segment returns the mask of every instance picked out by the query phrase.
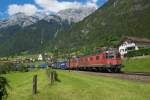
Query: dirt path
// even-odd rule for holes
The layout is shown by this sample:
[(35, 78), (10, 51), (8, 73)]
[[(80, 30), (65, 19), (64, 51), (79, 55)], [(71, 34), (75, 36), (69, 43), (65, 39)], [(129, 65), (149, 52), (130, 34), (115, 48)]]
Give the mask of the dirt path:
[(109, 77), (113, 77), (121, 79), (134, 81), (139, 82), (141, 82), (150, 83), (150, 74), (146, 73), (147, 74), (143, 73), (107, 73), (95, 72), (91, 72), (81, 71), (81, 72), (86, 74), (97, 75)]

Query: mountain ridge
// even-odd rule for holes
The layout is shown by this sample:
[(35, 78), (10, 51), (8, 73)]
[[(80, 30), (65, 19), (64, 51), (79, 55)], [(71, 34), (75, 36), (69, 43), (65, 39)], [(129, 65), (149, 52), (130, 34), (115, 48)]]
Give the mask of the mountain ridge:
[[(11, 26), (18, 25), (22, 27), (25, 27), (33, 24), (36, 23), (41, 20), (45, 20), (48, 21), (52, 19), (56, 19), (54, 18), (56, 17), (60, 17), (63, 20), (68, 20), (69, 23), (74, 22), (74, 23), (78, 22), (82, 20), (87, 16), (96, 10), (96, 8), (90, 7), (81, 7), (79, 8), (71, 8), (59, 11), (58, 13), (54, 14), (52, 14), (48, 15), (44, 13), (38, 12), (32, 15), (30, 15), (30, 16), (23, 13), (18, 13), (9, 17), (9, 18), (2, 20), (0, 20), (0, 29), (3, 28)], [(55, 17), (53, 17), (54, 15)]]
[(84, 20), (80, 22), (75, 24), (71, 29), (66, 32), (62, 32), (58, 37), (55, 44), (58, 48), (69, 47), (96, 47), (113, 47), (117, 46), (117, 45), (124, 36), (128, 36), (146, 38), (150, 39), (150, 33), (149, 26), (150, 20), (149, 22), (150, 14), (150, 3), (146, 0), (119, 0), (110, 0), (89, 16), (84, 19)]
[[(1, 56), (10, 55), (20, 52), (29, 51), (35, 51), (45, 47), (44, 46), (56, 38), (60, 31), (68, 29), (75, 22), (71, 21), (71, 22), (67, 19), (63, 19), (59, 16), (55, 14), (51, 15), (47, 15), (42, 13), (36, 13), (35, 15), (31, 16), (26, 16), (25, 14), (21, 13), (17, 13), (17, 14), (12, 16), (8, 19), (6, 19), (2, 21), (0, 21), (0, 43), (1, 41), (0, 48), (0, 54)], [(80, 9), (75, 9), (78, 10)]]

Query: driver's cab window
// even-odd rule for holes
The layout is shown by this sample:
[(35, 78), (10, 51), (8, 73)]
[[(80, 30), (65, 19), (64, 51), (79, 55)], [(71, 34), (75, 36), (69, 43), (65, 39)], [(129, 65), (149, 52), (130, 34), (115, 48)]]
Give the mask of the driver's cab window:
[(114, 55), (109, 53), (106, 53), (106, 59), (110, 59), (114, 58)]

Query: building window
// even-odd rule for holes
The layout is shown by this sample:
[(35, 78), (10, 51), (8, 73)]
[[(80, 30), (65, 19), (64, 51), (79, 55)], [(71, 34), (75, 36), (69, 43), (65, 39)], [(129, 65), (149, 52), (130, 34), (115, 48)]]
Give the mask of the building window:
[(122, 49), (121, 48), (120, 52), (124, 52), (126, 50)]
[(94, 60), (92, 59), (94, 58), (90, 57), (90, 61)]
[(135, 47), (128, 47), (127, 50), (135, 50)]
[(83, 58), (83, 62), (85, 62), (85, 58)]
[(86, 57), (85, 59), (86, 63), (88, 60)]
[(99, 60), (101, 58), (98, 56), (96, 56), (96, 60)]

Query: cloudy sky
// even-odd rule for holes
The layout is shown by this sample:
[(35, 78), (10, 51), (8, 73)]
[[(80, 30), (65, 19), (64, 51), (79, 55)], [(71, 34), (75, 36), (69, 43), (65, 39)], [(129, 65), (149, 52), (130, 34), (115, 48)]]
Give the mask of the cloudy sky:
[(69, 8), (74, 8), (87, 6), (90, 7), (95, 7), (97, 8), (104, 4), (107, 0), (0, 0), (0, 19), (3, 19), (20, 12), (25, 13), (27, 15), (32, 15), (36, 13), (37, 12), (43, 12), (48, 14), (53, 13), (55, 13), (61, 10)]

